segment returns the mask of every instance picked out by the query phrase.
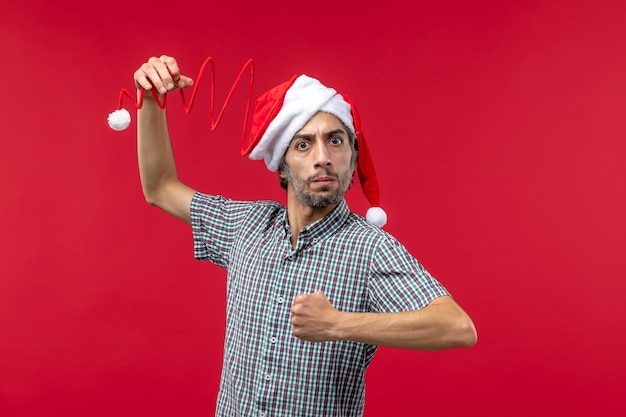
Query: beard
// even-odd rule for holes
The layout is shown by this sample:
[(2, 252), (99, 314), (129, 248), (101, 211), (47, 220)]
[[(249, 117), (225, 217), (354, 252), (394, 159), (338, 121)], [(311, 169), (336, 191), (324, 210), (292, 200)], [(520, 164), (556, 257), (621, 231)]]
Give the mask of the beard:
[[(293, 176), (289, 167), (285, 163), (284, 170), (287, 182), (292, 184), (296, 198), (302, 204), (310, 207), (314, 207), (318, 208), (327, 207), (338, 204), (342, 200), (345, 193), (350, 187), (352, 182), (352, 172), (348, 171), (340, 175), (328, 169), (325, 169), (307, 178), (297, 178)], [(324, 186), (318, 191), (311, 191), (311, 184), (314, 180), (322, 175), (332, 177), (337, 180), (337, 186), (334, 191), (330, 191), (332, 187)]]

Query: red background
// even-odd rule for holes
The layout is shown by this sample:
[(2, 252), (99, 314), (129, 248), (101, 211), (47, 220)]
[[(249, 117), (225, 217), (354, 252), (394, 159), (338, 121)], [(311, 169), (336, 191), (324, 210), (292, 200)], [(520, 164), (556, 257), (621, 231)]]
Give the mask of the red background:
[[(303, 71), (352, 96), (359, 105), (382, 187), (382, 203), (391, 218), (387, 227), (451, 291), (476, 322), (480, 340), (474, 349), (431, 353), (382, 348), (369, 371), (366, 416), (552, 416), (607, 416), (621, 413), (626, 382), (625, 328), (626, 170), (626, 5), (625, 1), (480, 1), (288, 2), (212, 3), (39, 1), (5, 3), (0, 18), (2, 148), (0, 160), (0, 416), (211, 416), (219, 382), (224, 322), (225, 271), (193, 259), (189, 227), (144, 203), (137, 175), (134, 126), (118, 134), (106, 126), (106, 115), (116, 108), (120, 88), (133, 89), (132, 73), (148, 56), (166, 53), (178, 57), (185, 73), (195, 77), (205, 57), (216, 58), (217, 101), (220, 106), (235, 76), (248, 57), (256, 60), (255, 96)], [(213, 133), (208, 126), (209, 83), (204, 84), (191, 115), (184, 114), (178, 100), (171, 100), (168, 111), (182, 180), (200, 190), (245, 199), (285, 199), (276, 179), (262, 164), (238, 156), (245, 88), (238, 90), (221, 126)], [(363, 214), (366, 205), (357, 186), (347, 196), (352, 209)]]

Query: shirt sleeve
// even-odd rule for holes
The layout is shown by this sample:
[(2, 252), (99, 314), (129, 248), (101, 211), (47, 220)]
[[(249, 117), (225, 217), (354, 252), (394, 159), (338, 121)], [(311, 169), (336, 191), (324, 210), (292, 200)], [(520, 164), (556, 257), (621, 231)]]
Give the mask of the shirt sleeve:
[(226, 268), (228, 264), (231, 250), (242, 223), (252, 206), (251, 202), (243, 202), (230, 200), (221, 196), (213, 196), (200, 193), (196, 193), (193, 198), (190, 207), (192, 231), (194, 243), (194, 257), (199, 260), (209, 260), (218, 266)]
[(393, 237), (389, 236), (377, 246), (375, 251), (370, 274), (369, 287), (369, 292), (372, 310), (376, 312), (394, 312), (418, 310), (426, 306), (433, 300), (441, 296), (449, 295), (448, 291), (408, 252), (406, 248)]

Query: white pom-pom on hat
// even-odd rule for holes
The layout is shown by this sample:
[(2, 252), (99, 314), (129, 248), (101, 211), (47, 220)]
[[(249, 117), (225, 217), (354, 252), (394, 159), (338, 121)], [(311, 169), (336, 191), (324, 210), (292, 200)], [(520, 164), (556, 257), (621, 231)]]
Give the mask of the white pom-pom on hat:
[(251, 124), (250, 137), (247, 148), (242, 149), (242, 154), (247, 155), (252, 159), (264, 159), (269, 170), (276, 171), (292, 138), (317, 112), (322, 111), (332, 114), (340, 120), (355, 134), (358, 148), (357, 171), (362, 190), (371, 206), (366, 215), (366, 220), (379, 227), (385, 226), (388, 217), (380, 206), (379, 187), (371, 156), (361, 129), (360, 116), (353, 101), (346, 94), (339, 94), (333, 89), (324, 85), (316, 79), (303, 74), (294, 76), (290, 80), (271, 89), (262, 95), (255, 103)]
[(382, 208), (378, 207), (370, 207), (366, 213), (366, 220), (370, 223), (377, 226), (382, 228), (387, 222), (387, 214)]
[(123, 109), (116, 110), (110, 113), (107, 120), (109, 125), (113, 130), (120, 131), (125, 130), (130, 125), (131, 119), (130, 113), (126, 109), (122, 108)]

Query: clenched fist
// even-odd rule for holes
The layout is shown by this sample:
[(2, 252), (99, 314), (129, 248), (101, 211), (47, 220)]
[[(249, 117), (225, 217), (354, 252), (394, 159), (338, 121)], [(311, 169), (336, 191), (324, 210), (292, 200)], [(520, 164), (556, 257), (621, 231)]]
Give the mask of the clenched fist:
[(319, 342), (337, 340), (336, 329), (341, 313), (334, 308), (322, 292), (318, 291), (311, 294), (301, 294), (295, 297), (292, 308), (292, 326), (294, 335), (302, 340), (314, 342)]

